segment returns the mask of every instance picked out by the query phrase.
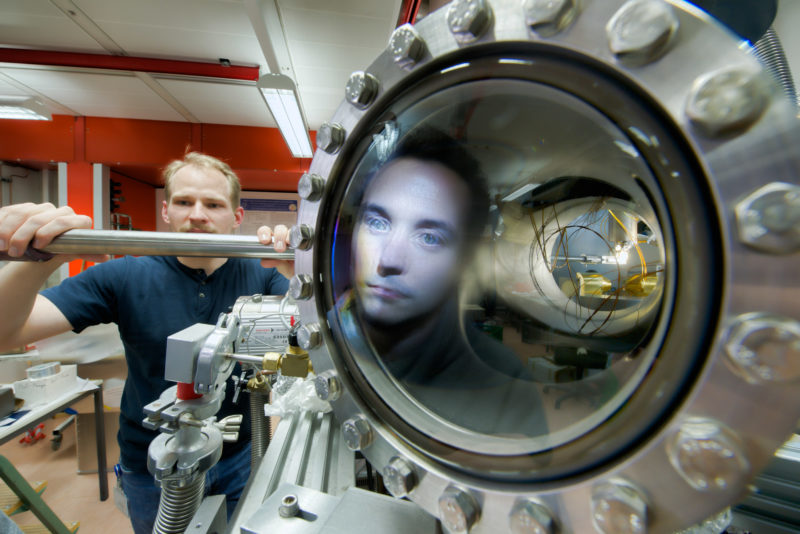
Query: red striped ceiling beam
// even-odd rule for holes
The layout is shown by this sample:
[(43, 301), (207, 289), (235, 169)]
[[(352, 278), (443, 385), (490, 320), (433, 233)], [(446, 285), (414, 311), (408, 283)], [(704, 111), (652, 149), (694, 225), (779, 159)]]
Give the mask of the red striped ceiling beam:
[(8, 63), (80, 68), (116, 70), (227, 79), (257, 81), (259, 76), (259, 66), (251, 66), (231, 65), (225, 61), (213, 62), (205, 62), (97, 54), (53, 51), (7, 48), (0, 48), (0, 63)]

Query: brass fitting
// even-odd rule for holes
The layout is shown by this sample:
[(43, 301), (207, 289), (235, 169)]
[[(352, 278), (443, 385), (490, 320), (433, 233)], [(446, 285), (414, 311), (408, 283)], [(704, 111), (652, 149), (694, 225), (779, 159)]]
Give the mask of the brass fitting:
[(247, 387), (249, 391), (254, 392), (268, 393), (271, 389), (269, 382), (265, 374), (257, 374), (257, 375), (249, 379), (247, 383)]
[(285, 354), (271, 352), (265, 353), (262, 362), (262, 368), (267, 371), (274, 372), (280, 370), (283, 375), (296, 377), (305, 378), (312, 369), (308, 353), (300, 347), (289, 345)]
[(275, 352), (268, 352), (264, 354), (262, 364), (262, 369), (268, 371), (277, 372), (280, 368), (280, 363), (283, 356), (279, 353)]
[(283, 375), (303, 378), (307, 377), (310, 370), (310, 362), (308, 352), (297, 346), (289, 345), (280, 363), (280, 368)]

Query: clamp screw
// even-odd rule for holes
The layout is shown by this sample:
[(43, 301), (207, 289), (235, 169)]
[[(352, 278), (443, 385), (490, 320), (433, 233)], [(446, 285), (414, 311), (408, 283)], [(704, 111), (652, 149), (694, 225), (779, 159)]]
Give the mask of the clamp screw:
[(643, 534), (647, 532), (647, 505), (639, 490), (627, 482), (620, 480), (613, 480), (602, 484), (594, 489), (591, 500), (592, 519), (596, 530), (602, 534)]
[(746, 130), (760, 118), (767, 106), (768, 96), (765, 85), (755, 69), (740, 66), (726, 68), (699, 77), (694, 83), (687, 102), (685, 112), (691, 123), (697, 130), (708, 137), (718, 137)]
[(440, 518), (444, 526), (451, 532), (461, 533), (469, 531), (479, 518), (479, 507), (474, 497), (467, 491), (453, 486), (449, 486), (438, 499), (439, 512)]
[(373, 437), (371, 426), (366, 418), (362, 415), (358, 415), (345, 421), (342, 425), (342, 431), (346, 445), (350, 450), (355, 451), (363, 450), (371, 444)]
[(679, 22), (671, 6), (663, 0), (630, 0), (620, 8), (608, 22), (606, 29), (610, 49), (617, 59), (631, 66), (637, 66), (649, 63), (661, 56), (667, 49), (678, 29)]
[(391, 36), (389, 43), (389, 49), (396, 64), (403, 68), (411, 68), (423, 57), (426, 49), (425, 43), (413, 25), (406, 23), (395, 29)]
[(315, 388), (318, 398), (324, 401), (332, 402), (337, 400), (341, 397), (342, 391), (342, 387), (341, 382), (336, 371), (331, 369), (323, 372), (318, 375), (315, 380)]
[(321, 176), (314, 174), (304, 173), (298, 183), (298, 195), (303, 199), (309, 201), (315, 201), (321, 198), (325, 185), (325, 181)]
[(289, 294), (294, 301), (307, 300), (313, 295), (313, 285), (311, 276), (307, 274), (297, 274), (291, 278), (289, 285)]
[(363, 71), (357, 71), (352, 73), (346, 85), (345, 94), (346, 99), (354, 106), (359, 109), (366, 109), (374, 100), (378, 93), (379, 85), (378, 79), (373, 75)]
[(521, 500), (515, 504), (511, 512), (509, 520), (510, 530), (513, 534), (553, 534), (554, 530), (554, 522), (551, 514), (547, 507), (538, 502), (530, 500)]
[(576, 1), (574, 0), (524, 0), (523, 6), (526, 22), (531, 29), (535, 31), (540, 35), (546, 37), (556, 34), (568, 26), (573, 20), (578, 11)]
[(289, 233), (289, 244), (292, 249), (309, 250), (313, 244), (313, 236), (314, 232), (312, 227), (305, 224), (291, 226)]
[(740, 241), (751, 247), (767, 252), (779, 254), (789, 254), (800, 250), (800, 186), (782, 182), (774, 182), (757, 189), (736, 205), (735, 212)]
[(417, 480), (416, 475), (412, 466), (408, 461), (398, 456), (394, 456), (382, 470), (385, 486), (394, 497), (399, 498), (405, 497), (412, 491), (416, 484)]
[(730, 328), (725, 348), (728, 362), (738, 374), (750, 383), (763, 384), (772, 382), (785, 383), (796, 382), (800, 377), (800, 322), (790, 318), (762, 313), (750, 313), (739, 316)]
[(334, 154), (339, 150), (344, 142), (345, 136), (345, 131), (343, 127), (336, 123), (330, 123), (324, 122), (317, 131), (316, 143), (318, 147), (328, 154)]
[(452, 0), (446, 16), (448, 25), (451, 32), (459, 43), (465, 44), (470, 43), (478, 39), (486, 32), (490, 25), (492, 20), (492, 12), (486, 0)]
[(667, 455), (671, 463), (681, 477), (693, 488), (700, 491), (708, 491), (712, 490), (723, 491), (735, 486), (743, 481), (749, 470), (749, 463), (742, 452), (732, 431), (723, 427), (715, 421), (705, 418), (693, 417), (686, 420), (666, 444)]
[(321, 343), (322, 339), (318, 323), (311, 323), (309, 324), (301, 324), (297, 331), (297, 340), (300, 347), (307, 351), (318, 347)]

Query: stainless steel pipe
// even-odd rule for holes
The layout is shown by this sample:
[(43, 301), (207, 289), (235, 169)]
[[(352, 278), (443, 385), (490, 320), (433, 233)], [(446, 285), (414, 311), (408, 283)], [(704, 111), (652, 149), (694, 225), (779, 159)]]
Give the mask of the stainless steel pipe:
[(174, 232), (120, 231), (108, 230), (70, 230), (57, 237), (48, 245), (40, 249), (29, 249), (23, 258), (12, 258), (4, 254), (0, 254), (0, 260), (18, 260), (43, 261), (57, 254), (85, 255), (89, 254), (134, 255), (142, 256), (151, 255), (198, 257), (233, 257), (284, 260), (294, 260), (294, 251), (276, 252), (274, 247), (261, 244), (256, 236)]

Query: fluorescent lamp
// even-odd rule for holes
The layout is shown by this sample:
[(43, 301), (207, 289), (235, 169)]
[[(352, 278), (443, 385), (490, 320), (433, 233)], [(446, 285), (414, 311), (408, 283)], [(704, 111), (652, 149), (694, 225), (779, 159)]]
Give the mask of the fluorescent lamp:
[(308, 129), (304, 118), (294, 82), (288, 76), (277, 74), (266, 74), (259, 78), (257, 85), (279, 129), (293, 156), (308, 158), (313, 155)]
[(4, 97), (0, 97), (0, 119), (46, 120), (53, 120), (48, 109), (41, 100), (33, 97), (21, 96), (8, 96)]

